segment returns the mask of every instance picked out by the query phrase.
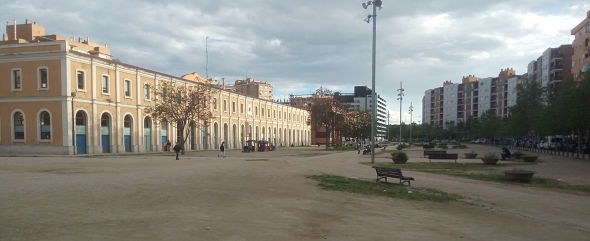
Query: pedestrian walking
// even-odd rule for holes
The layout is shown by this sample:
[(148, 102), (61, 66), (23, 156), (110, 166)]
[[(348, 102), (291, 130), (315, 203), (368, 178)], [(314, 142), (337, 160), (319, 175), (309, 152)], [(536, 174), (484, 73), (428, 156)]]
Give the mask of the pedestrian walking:
[(170, 152), (171, 150), (171, 143), (168, 139), (165, 144), (165, 151), (166, 151)]
[(224, 142), (222, 142), (220, 146), (220, 154), (219, 152), (218, 157), (226, 158), (225, 157), (225, 149)]
[(179, 160), (179, 154), (182, 148), (179, 144), (176, 144), (173, 149), (174, 149), (174, 150), (176, 154), (176, 160)]

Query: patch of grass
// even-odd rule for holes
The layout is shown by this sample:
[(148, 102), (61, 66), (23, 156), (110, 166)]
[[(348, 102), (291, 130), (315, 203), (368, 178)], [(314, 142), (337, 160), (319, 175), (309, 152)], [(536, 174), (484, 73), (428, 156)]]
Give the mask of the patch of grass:
[(452, 201), (461, 198), (460, 196), (443, 192), (438, 190), (425, 188), (414, 188), (391, 183), (369, 181), (356, 179), (333, 175), (319, 175), (309, 176), (309, 178), (318, 181), (319, 185), (323, 189), (372, 195), (385, 196), (395, 198), (414, 200), (447, 201)]
[(271, 161), (268, 159), (246, 159), (246, 161)]
[(504, 174), (499, 173), (498, 167), (532, 165), (527, 163), (498, 164), (494, 166), (485, 165), (482, 163), (410, 163), (403, 164), (382, 163), (376, 163), (377, 166), (390, 167), (439, 174), (447, 175), (471, 179), (477, 180), (497, 182), (538, 187), (543, 188), (548, 188), (579, 191), (590, 192), (590, 185), (572, 185), (555, 179), (538, 177), (533, 177), (530, 183), (519, 183), (508, 180)]

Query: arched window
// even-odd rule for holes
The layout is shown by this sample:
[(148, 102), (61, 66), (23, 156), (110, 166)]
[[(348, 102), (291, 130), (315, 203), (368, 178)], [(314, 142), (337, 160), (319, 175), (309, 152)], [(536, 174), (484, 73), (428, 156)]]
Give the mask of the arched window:
[(24, 129), (25, 122), (24, 115), (19, 111), (18, 111), (14, 113), (13, 118), (13, 124), (14, 130), (13, 128), (14, 134), (14, 140), (24, 140), (25, 134), (25, 127)]
[(40, 129), (39, 127), (40, 133), (40, 139), (43, 140), (50, 140), (51, 138), (51, 119), (50, 114), (46, 111), (42, 111), (39, 115), (39, 121)]

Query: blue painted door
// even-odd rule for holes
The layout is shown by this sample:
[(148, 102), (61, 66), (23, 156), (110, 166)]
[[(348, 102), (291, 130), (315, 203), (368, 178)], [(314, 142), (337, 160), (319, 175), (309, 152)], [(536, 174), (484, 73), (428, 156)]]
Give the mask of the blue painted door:
[(101, 140), (103, 153), (110, 153), (110, 136), (108, 135), (102, 135), (102, 139)]
[(131, 140), (131, 136), (129, 135), (125, 135), (124, 138), (125, 151), (127, 152), (131, 152), (132, 150)]
[(86, 135), (84, 134), (77, 134), (76, 137), (76, 154), (87, 154), (86, 137)]

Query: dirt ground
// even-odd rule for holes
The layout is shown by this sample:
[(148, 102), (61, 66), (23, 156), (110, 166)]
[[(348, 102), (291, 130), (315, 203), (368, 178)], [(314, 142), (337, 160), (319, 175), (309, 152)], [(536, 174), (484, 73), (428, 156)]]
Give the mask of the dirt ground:
[[(350, 152), (327, 152), (319, 148), (293, 148), (267, 153), (242, 153), (230, 150), (226, 159), (219, 159), (213, 151), (189, 153), (178, 161), (170, 154), (82, 157), (0, 157), (0, 240), (236, 240), (503, 240), (590, 240), (590, 193), (545, 189), (464, 179), (440, 175), (406, 171), (405, 174), (417, 178), (411, 185), (419, 187), (430, 187), (462, 195), (465, 199), (453, 202), (414, 201), (322, 190), (307, 175), (326, 173), (373, 180), (375, 174), (371, 167), (359, 163), (370, 161), (369, 157)], [(539, 176), (557, 178), (573, 184), (590, 184), (590, 162), (541, 155), (541, 163), (526, 168), (536, 170)], [(499, 152), (496, 148), (484, 146), (469, 146), (478, 153)], [(420, 156), (421, 150), (410, 151), (410, 161), (428, 161)], [(388, 161), (384, 155), (377, 155), (377, 161)]]

